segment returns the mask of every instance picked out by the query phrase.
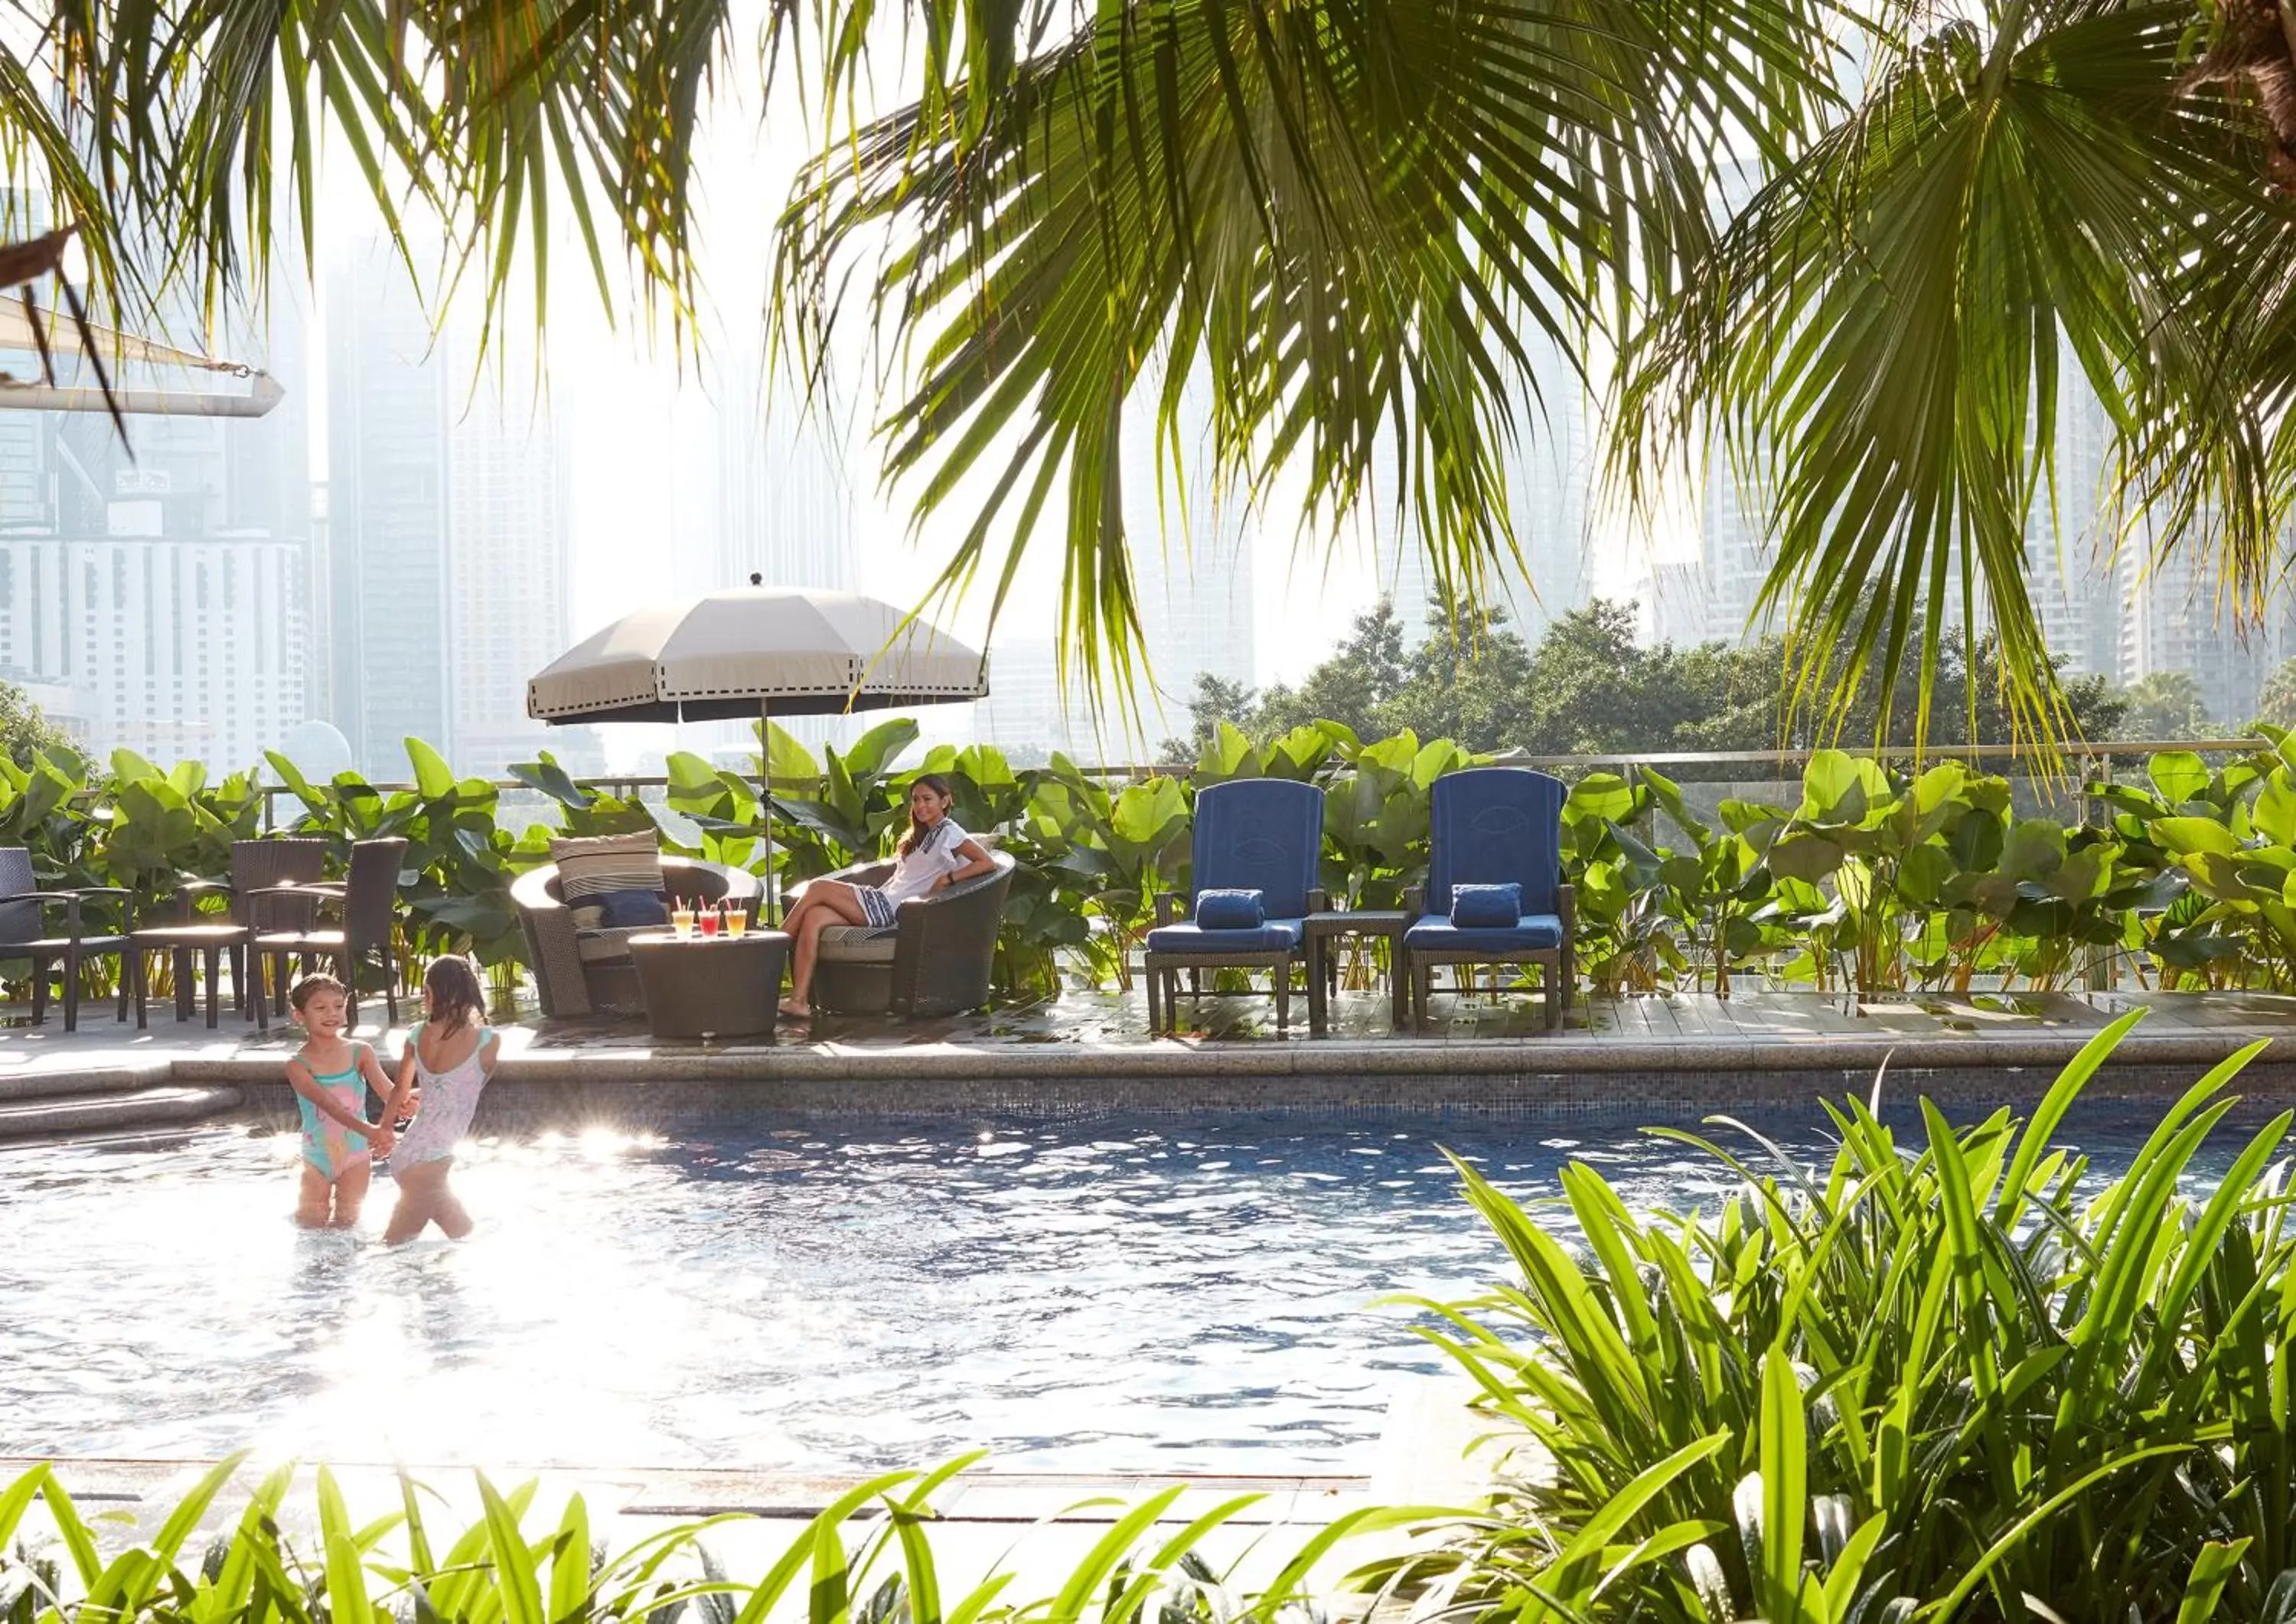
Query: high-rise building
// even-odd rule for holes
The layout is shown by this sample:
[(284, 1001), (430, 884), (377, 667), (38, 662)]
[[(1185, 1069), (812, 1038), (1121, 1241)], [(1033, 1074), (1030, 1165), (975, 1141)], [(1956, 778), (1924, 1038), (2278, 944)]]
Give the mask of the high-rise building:
[(325, 302), (329, 364), (329, 451), (324, 641), (331, 677), (330, 718), (343, 734), (362, 772), (386, 780), (405, 776), (404, 739), (417, 736), (454, 759), (448, 653), (452, 642), (448, 541), (448, 369), (436, 357), (433, 330), (395, 252), (379, 237), (344, 252), (329, 267)]
[(526, 718), (526, 681), (570, 644), (570, 460), (565, 423), (540, 391), (535, 361), (504, 331), (482, 361), (473, 324), (458, 321), (436, 336), (396, 255), (377, 242), (340, 258), (329, 275), (330, 462), (326, 506), (329, 709), (363, 772), (389, 780), (406, 775), (406, 738), (422, 738), (464, 773), (492, 776), (543, 750), (580, 755), (582, 742)]
[(857, 501), (835, 430), (832, 402), (810, 400), (786, 375), (768, 376), (757, 346), (734, 349), (716, 403), (717, 585), (736, 586), (758, 573), (767, 585), (849, 591), (854, 586)]
[[(1072, 706), (1063, 701), (1056, 647), (1049, 638), (996, 637), (989, 652), (989, 696), (975, 705), (975, 732), (983, 742), (995, 745), (1015, 765), (1040, 765), (1055, 750), (1074, 754), (1078, 742)], [(1081, 735), (1086, 741), (1092, 737), (1088, 723)]]
[(107, 416), (0, 411), (0, 668), (48, 695), (45, 703), (97, 756), (122, 747), (164, 764), (195, 759), (218, 772), (252, 767), (307, 716), (309, 690), (308, 415), (303, 313), (282, 294), (265, 329), (250, 323), (218, 335), (215, 348), (265, 366), (286, 389), (283, 399), (260, 420), (144, 415), (129, 421), (132, 459)]
[(1182, 393), (1175, 466), (1169, 441), (1160, 456), (1155, 414), (1144, 406), (1127, 413), (1119, 440), (1123, 510), (1143, 636), (1152, 668), (1156, 693), (1141, 695), (1142, 724), (1153, 734), (1160, 722), (1184, 716), (1198, 677), (1207, 675), (1249, 687), (1256, 679), (1253, 537), (1242, 503), (1217, 499), (1212, 477), (1212, 418), (1209, 382), (1198, 377)]
[(2209, 718), (2222, 728), (2237, 730), (2254, 716), (2263, 684), (2291, 648), (2284, 612), (2259, 627), (2238, 627), (2219, 597), (2216, 580), (2190, 547), (2177, 547), (2148, 562), (2144, 547), (2132, 544), (2120, 560), (2120, 679), (2125, 685), (2162, 673), (2185, 672), (2194, 676)]
[[(537, 396), (522, 395), (516, 381), (533, 373), (514, 361), (499, 373), (507, 387), (478, 390), (447, 433), (447, 497), (452, 760), (461, 772), (493, 776), (546, 749), (564, 757), (568, 738), (526, 716), (528, 678), (562, 653), (569, 644), (567, 610), (570, 570), (569, 464), (564, 431)], [(455, 377), (470, 377), (474, 357), (461, 343), (449, 348)]]
[[(1488, 596), (1525, 639), (1535, 644), (1551, 622), (1588, 603), (1594, 593), (1589, 549), (1596, 467), (1591, 416), (1583, 380), (1554, 343), (1542, 337), (1529, 340), (1533, 382), (1511, 390), (1514, 439), (1501, 448), (1509, 521), (1521, 563), (1500, 562), (1486, 586)], [(1408, 645), (1424, 641), (1441, 603), (1415, 513), (1398, 505), (1405, 490), (1391, 438), (1382, 437), (1374, 453), (1368, 511), (1357, 517), (1369, 529), (1379, 593), (1392, 603)]]
[(1556, 619), (1585, 606), (1594, 595), (1589, 551), (1597, 452), (1585, 383), (1550, 338), (1531, 340), (1536, 390), (1516, 390), (1517, 442), (1508, 456), (1506, 474), (1511, 521), (1523, 561), (1525, 579), (1507, 583), (1510, 618), (1527, 641), (1534, 643)]
[(1654, 639), (1686, 646), (1714, 641), (1740, 646), (1756, 642), (1777, 627), (1775, 611), (1757, 612), (1760, 594), (1770, 567), (1758, 469), (1738, 467), (1718, 438), (1710, 446), (1702, 476), (1698, 510), (1700, 551), (1697, 559), (1660, 565), (1652, 572), (1646, 607)]
[[(303, 542), (129, 530), (102, 537), (0, 537), (0, 664), (78, 695), (82, 738), (98, 753), (123, 746), (162, 765), (197, 759), (217, 772), (252, 767), (305, 717), (305, 550)], [(150, 504), (119, 504), (147, 513)]]

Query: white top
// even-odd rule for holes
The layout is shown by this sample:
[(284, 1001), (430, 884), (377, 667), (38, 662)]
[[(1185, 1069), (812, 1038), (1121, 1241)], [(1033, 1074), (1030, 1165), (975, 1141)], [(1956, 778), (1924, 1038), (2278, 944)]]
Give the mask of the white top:
[(944, 816), (941, 821), (927, 829), (909, 854), (898, 858), (893, 874), (881, 889), (887, 900), (896, 906), (906, 900), (930, 894), (941, 876), (964, 868), (971, 860), (961, 855), (961, 849), (971, 838), (951, 817)]

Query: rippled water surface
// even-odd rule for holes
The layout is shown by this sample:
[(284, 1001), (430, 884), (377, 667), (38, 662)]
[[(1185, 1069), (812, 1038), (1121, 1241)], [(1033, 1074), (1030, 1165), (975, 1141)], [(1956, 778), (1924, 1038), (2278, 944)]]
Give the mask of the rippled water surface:
[[(340, 1458), (861, 1469), (992, 1447), (1001, 1464), (1054, 1470), (1362, 1470), (1398, 1375), (1441, 1367), (1405, 1309), (1373, 1305), (1396, 1291), (1461, 1297), (1505, 1273), (1504, 1256), (1458, 1198), (1439, 1141), (1521, 1198), (1548, 1195), (1569, 1158), (1595, 1161), (1639, 1208), (1710, 1206), (1725, 1187), (1715, 1162), (1620, 1120), (1341, 1120), (1230, 1117), (979, 1127), (701, 1120), (646, 1138), (599, 1134), (493, 1139), (469, 1148), (454, 1177), (481, 1226), (472, 1241), (385, 1251), (373, 1242), (393, 1193), (379, 1179), (360, 1234), (302, 1234), (287, 1221), (297, 1175), (294, 1137), (220, 1128), (152, 1146), (0, 1150), (0, 1453), (209, 1457), (244, 1445)], [(2131, 1110), (2075, 1135), (2109, 1163), (2137, 1141), (2146, 1113)], [(1810, 1120), (1763, 1124), (1793, 1148), (1824, 1150)]]

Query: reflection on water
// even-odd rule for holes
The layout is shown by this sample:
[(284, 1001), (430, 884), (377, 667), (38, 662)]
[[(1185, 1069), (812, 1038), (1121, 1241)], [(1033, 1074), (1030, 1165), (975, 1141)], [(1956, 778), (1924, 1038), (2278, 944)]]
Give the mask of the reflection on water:
[[(37, 1147), (0, 1155), (0, 1453), (209, 1457), (243, 1445), (339, 1459), (680, 1464), (856, 1470), (930, 1460), (986, 1444), (1004, 1464), (1086, 1471), (1362, 1469), (1396, 1374), (1439, 1367), (1404, 1310), (1371, 1306), (1390, 1291), (1462, 1296), (1505, 1272), (1505, 1258), (1460, 1202), (1438, 1143), (1459, 1151), (1519, 1198), (1551, 1196), (1566, 1160), (1592, 1161), (1641, 1208), (1711, 1206), (1726, 1188), (1715, 1164), (1683, 1146), (1579, 1116), (1455, 1123), (1252, 1117), (964, 1127), (710, 1120), (642, 1139), (597, 1133), (490, 1141), (472, 1149), (454, 1175), (481, 1229), (467, 1245), (430, 1240), (391, 1253), (373, 1243), (393, 1194), (379, 1179), (360, 1234), (301, 1234), (290, 1224), (297, 1153), (293, 1136), (208, 1130), (160, 1148)], [(2108, 1158), (2142, 1126), (2139, 1112), (2095, 1122), (2085, 1136)], [(1763, 1124), (1795, 1150), (1823, 1153), (1823, 1137), (1806, 1119)]]

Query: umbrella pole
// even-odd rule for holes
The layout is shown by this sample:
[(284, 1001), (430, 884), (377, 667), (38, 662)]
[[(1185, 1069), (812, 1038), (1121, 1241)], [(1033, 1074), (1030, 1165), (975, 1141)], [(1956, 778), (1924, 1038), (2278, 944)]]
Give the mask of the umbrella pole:
[(759, 703), (759, 719), (761, 813), (765, 853), (763, 881), (763, 910), (760, 920), (761, 928), (773, 928), (774, 876), (773, 865), (774, 841), (772, 825), (769, 721), (769, 701), (761, 698)]

